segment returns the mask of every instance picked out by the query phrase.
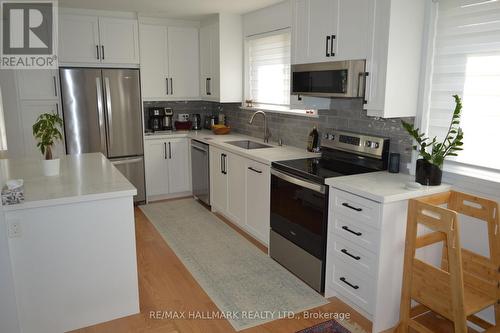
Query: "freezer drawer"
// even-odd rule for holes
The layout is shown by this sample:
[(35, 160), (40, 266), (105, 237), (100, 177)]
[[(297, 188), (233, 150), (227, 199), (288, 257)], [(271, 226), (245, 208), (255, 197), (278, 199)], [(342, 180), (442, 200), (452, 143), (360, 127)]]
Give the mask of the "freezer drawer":
[(145, 201), (145, 188), (144, 165), (144, 161), (143, 156), (137, 156), (139, 157), (134, 157), (118, 159), (112, 159), (111, 162), (136, 188), (137, 190), (137, 194), (134, 198), (134, 202), (141, 202)]

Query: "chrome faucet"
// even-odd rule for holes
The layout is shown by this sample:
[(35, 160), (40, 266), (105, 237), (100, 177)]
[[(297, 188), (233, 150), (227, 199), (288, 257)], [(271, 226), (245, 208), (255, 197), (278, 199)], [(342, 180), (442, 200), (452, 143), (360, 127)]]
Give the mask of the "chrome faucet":
[(271, 137), (267, 123), (267, 117), (266, 113), (260, 110), (254, 112), (250, 118), (248, 123), (251, 124), (252, 124), (254, 119), (257, 114), (259, 114), (263, 115), (264, 119), (264, 142), (267, 143), (269, 142), (269, 138)]

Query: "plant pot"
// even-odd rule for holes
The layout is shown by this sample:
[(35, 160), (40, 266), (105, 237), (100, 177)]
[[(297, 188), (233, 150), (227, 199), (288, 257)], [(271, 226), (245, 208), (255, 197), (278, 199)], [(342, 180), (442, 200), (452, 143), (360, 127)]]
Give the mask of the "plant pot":
[(44, 176), (55, 176), (59, 175), (60, 171), (60, 159), (58, 158), (56, 159), (46, 160), (42, 160), (43, 172)]
[(416, 162), (416, 174), (415, 181), (423, 185), (435, 186), (441, 184), (442, 176), (442, 172), (441, 168), (431, 163), (424, 159), (418, 159)]

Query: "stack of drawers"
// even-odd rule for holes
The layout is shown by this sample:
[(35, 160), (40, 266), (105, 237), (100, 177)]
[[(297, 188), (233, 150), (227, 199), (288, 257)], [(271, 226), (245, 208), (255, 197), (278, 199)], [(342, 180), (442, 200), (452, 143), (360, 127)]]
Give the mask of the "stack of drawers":
[(325, 296), (335, 295), (339, 294), (357, 306), (367, 314), (371, 316), (374, 312), (374, 305), (378, 264), (380, 236), (380, 230), (382, 218), (382, 205), (371, 200), (336, 189), (332, 189), (330, 194), (328, 232), (327, 261)]

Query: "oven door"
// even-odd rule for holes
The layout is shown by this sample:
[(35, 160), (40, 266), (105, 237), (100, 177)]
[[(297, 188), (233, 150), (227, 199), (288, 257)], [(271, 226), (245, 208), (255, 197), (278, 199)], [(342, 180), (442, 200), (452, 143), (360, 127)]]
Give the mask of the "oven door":
[(320, 63), (292, 65), (291, 95), (305, 95), (325, 97), (363, 98), (365, 94), (366, 81), (365, 60), (353, 60), (351, 61), (343, 61)]
[(313, 183), (272, 168), (271, 173), (271, 213), (270, 218), (271, 230), (285, 238), (320, 260), (324, 260), (325, 251), (328, 196), (327, 189), (324, 185)]

